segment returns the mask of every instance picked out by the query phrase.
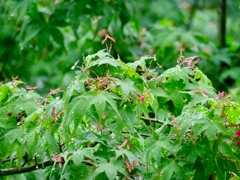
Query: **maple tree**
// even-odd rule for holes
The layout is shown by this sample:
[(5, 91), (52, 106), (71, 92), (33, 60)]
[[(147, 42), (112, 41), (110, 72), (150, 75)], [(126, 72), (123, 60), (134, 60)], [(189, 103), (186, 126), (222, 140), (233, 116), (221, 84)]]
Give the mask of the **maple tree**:
[[(181, 54), (178, 59), (176, 67), (171, 68), (159, 74), (156, 68), (151, 69), (151, 63), (157, 59), (147, 56), (131, 63), (125, 63), (119, 59), (112, 58), (108, 49), (86, 56), (79, 67), (77, 61), (71, 69), (76, 71), (76, 75), (70, 82), (68, 87), (64, 92), (59, 88), (52, 90), (44, 98), (34, 91), (38, 87), (30, 86), (24, 86), (23, 82), (16, 77), (10, 82), (0, 86), (0, 142), (1, 146), (0, 157), (0, 176), (7, 180), (12, 176), (16, 177), (21, 176), (32, 174), (37, 176), (36, 170), (49, 179), (134, 179), (138, 178), (149, 179), (194, 179), (214, 177), (218, 179), (227, 179), (239, 177), (240, 159), (239, 146), (239, 127), (240, 105), (232, 101), (230, 97), (223, 92), (216, 92), (207, 76), (203, 74), (197, 66), (199, 58), (195, 56), (186, 58)], [(105, 40), (114, 41), (109, 35)]]

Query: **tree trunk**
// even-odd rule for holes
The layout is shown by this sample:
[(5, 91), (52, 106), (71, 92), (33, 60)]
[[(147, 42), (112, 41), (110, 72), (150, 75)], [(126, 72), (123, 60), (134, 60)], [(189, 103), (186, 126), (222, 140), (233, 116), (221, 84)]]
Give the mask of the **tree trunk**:
[(227, 7), (227, 3), (226, 1), (228, 0), (218, 0), (218, 39), (220, 48), (222, 48), (226, 47), (226, 15)]

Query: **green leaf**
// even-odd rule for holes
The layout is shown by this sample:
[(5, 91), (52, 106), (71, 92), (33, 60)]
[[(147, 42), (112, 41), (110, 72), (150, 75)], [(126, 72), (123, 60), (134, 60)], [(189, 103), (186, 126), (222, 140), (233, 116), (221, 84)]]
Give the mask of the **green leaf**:
[(212, 88), (213, 89), (210, 88), (212, 85), (211, 81), (209, 79), (202, 71), (197, 68), (193, 71), (195, 72), (194, 79), (200, 79), (199, 83), (200, 82), (201, 82), (200, 85), (206, 84), (204, 85), (209, 85), (209, 87), (212, 91), (214, 89)]
[(216, 174), (218, 179), (225, 179), (225, 171), (224, 173), (225, 169), (223, 165), (222, 162), (218, 162), (223, 160), (221, 159), (222, 160), (219, 159), (214, 160), (216, 161), (216, 169), (215, 167)]
[(206, 134), (208, 139), (210, 142), (211, 144), (216, 138), (216, 130), (213, 124), (209, 124), (209, 125), (206, 130)]
[[(13, 129), (9, 131), (5, 134), (4, 140), (5, 144), (9, 144), (10, 142), (10, 144), (16, 141), (16, 140), (21, 138), (22, 134), (22, 129), (18, 128), (14, 128), (16, 129)], [(20, 143), (20, 140), (19, 141)]]
[(240, 122), (240, 104), (238, 103), (232, 102), (228, 102), (227, 104), (227, 108), (226, 106), (225, 109), (224, 114), (227, 114), (228, 121), (232, 123), (239, 124)]
[[(8, 121), (0, 121), (0, 128), (2, 128), (8, 131), (12, 129), (16, 128), (17, 124), (13, 124), (8, 122)], [(0, 114), (0, 118), (3, 120), (4, 116), (1, 116)], [(3, 135), (2, 137), (0, 132), (0, 139), (4, 138), (3, 137)]]
[(218, 133), (227, 134), (228, 133), (226, 128), (224, 126), (222, 122), (223, 121), (219, 121), (216, 119), (213, 123), (213, 125), (216, 129)]
[(173, 175), (174, 172), (179, 170), (177, 168), (177, 167), (175, 163), (177, 162), (173, 161), (171, 162), (166, 166), (165, 167), (163, 170), (163, 174), (161, 179), (166, 180), (170, 180)]
[(64, 43), (64, 38), (61, 32), (58, 28), (54, 27), (50, 28), (51, 35), (56, 43), (58, 44), (63, 48), (65, 48)]
[(24, 147), (22, 146), (18, 146), (16, 154), (17, 160), (18, 160), (17, 163), (18, 168), (20, 168), (24, 154), (25, 154)]
[(65, 123), (70, 123), (71, 120), (74, 119), (74, 125), (75, 131), (77, 127), (82, 121), (87, 112), (90, 112), (90, 107), (93, 106), (95, 107), (99, 117), (100, 122), (102, 119), (102, 117), (106, 109), (106, 104), (109, 104), (111, 108), (115, 111), (116, 115), (121, 119), (121, 116), (118, 110), (115, 100), (120, 98), (114, 94), (106, 91), (101, 92), (91, 91), (73, 99), (68, 108), (68, 112), (66, 114), (65, 118)]
[(1, 86), (0, 87), (0, 102), (4, 102), (8, 99), (9, 93), (9, 88), (6, 84)]
[(103, 58), (105, 59), (100, 59), (93, 61), (91, 65), (94, 66), (98, 65), (99, 66), (104, 64), (113, 66), (114, 67), (121, 67), (122, 65), (120, 60), (116, 60), (110, 57), (105, 58), (107, 57)]
[(138, 157), (130, 151), (123, 149), (121, 149), (122, 153), (126, 155), (128, 160), (129, 160), (130, 164), (131, 163), (136, 160), (138, 161)]
[(136, 93), (136, 90), (134, 86), (134, 82), (128, 78), (124, 80), (122, 80), (116, 79), (116, 84), (121, 86), (122, 94), (122, 100), (125, 100), (130, 93), (134, 93), (132, 94)]
[(33, 24), (28, 24), (30, 25), (26, 26), (25, 30), (26, 32), (25, 39), (24, 37), (22, 44), (24, 48), (28, 42), (29, 41), (37, 35), (42, 29), (41, 26), (40, 28), (38, 24), (31, 23)]
[(120, 114), (121, 114), (122, 119), (120, 119), (120, 122), (119, 120), (117, 127), (115, 124), (115, 129), (117, 128), (120, 132), (123, 128), (125, 129), (129, 129), (130, 131), (134, 131), (134, 126), (138, 121), (138, 120), (135, 113), (134, 114), (135, 108), (134, 110), (134, 105), (129, 105), (126, 107), (120, 108), (118, 109)]
[(59, 147), (55, 139), (53, 134), (52, 134), (48, 131), (46, 131), (44, 135), (45, 136), (48, 143), (51, 149), (51, 152), (54, 154), (58, 153), (59, 149)]
[(181, 110), (183, 107), (183, 97), (179, 92), (178, 90), (172, 90), (169, 95), (171, 100), (172, 100), (173, 103), (175, 108), (180, 111), (181, 111)]
[(76, 129), (80, 122), (81, 123), (87, 111), (90, 107), (90, 105), (86, 99), (80, 96), (74, 99), (73, 100), (70, 104), (67, 110), (67, 112), (64, 116), (64, 120), (63, 118), (64, 125), (66, 128), (70, 128), (70, 124), (73, 120), (74, 122), (74, 129)]
[(147, 68), (146, 64), (146, 60), (153, 59), (155, 58), (153, 57), (146, 56), (142, 57), (138, 60), (132, 63), (128, 63), (129, 66), (136, 70), (138, 66), (139, 67), (143, 69), (141, 70), (146, 70)]
[(228, 144), (225, 142), (224, 143), (224, 139), (219, 139), (218, 144), (218, 148), (221, 153), (226, 157), (227, 157), (231, 158), (236, 159), (236, 155), (235, 157), (233, 150), (232, 152), (232, 147)]
[(204, 168), (202, 163), (199, 158), (198, 158), (194, 165), (194, 169), (195, 169), (193, 180), (206, 179), (207, 177), (205, 173), (204, 172)]
[(84, 60), (86, 67), (89, 68), (97, 65), (98, 66), (105, 64), (108, 65), (115, 67), (119, 67), (123, 65), (122, 64), (120, 60), (116, 60), (105, 50), (101, 50), (99, 51), (95, 54), (91, 55), (88, 55)]
[(29, 132), (28, 133), (24, 138), (25, 139), (24, 141), (26, 142), (24, 142), (26, 145), (26, 152), (28, 153), (29, 157), (34, 157), (34, 156), (36, 152), (36, 144), (39, 142), (37, 142), (38, 140), (39, 139), (34, 137), (37, 136), (36, 130), (33, 130)]
[(206, 130), (209, 126), (209, 122), (206, 120), (201, 119), (203, 120), (201, 120), (200, 118), (200, 122), (196, 122), (198, 123), (193, 127), (193, 133), (192, 138), (196, 137), (197, 136), (201, 135), (202, 132)]
[(86, 148), (84, 149), (79, 149), (76, 151), (75, 152), (72, 157), (73, 163), (77, 166), (81, 166), (82, 164), (82, 162), (84, 159), (86, 157), (91, 159), (91, 161), (95, 161), (95, 157), (93, 153), (93, 149), (91, 148)]
[(215, 97), (217, 95), (214, 88), (211, 86), (200, 81), (198, 82), (199, 88), (199, 90), (202, 92), (206, 92), (207, 93), (209, 97)]
[(208, 175), (212, 174), (214, 172), (215, 164), (214, 160), (215, 162), (215, 160), (213, 155), (210, 155), (204, 164), (205, 174)]
[(196, 146), (194, 144), (190, 144), (189, 150), (189, 154), (187, 156), (187, 161), (188, 161), (193, 164), (193, 162), (194, 164), (197, 159), (197, 155)]
[(165, 91), (161, 88), (159, 87), (155, 87), (157, 88), (151, 88), (151, 93), (155, 96), (160, 97), (164, 97), (169, 98), (169, 97)]
[(84, 83), (87, 81), (88, 75), (87, 71), (82, 71), (84, 72), (78, 71), (76, 76), (72, 79), (65, 93), (64, 94), (63, 98), (65, 101), (65, 103), (68, 103), (73, 95), (74, 93), (75, 92), (76, 92), (81, 95), (82, 94), (85, 92), (85, 87)]
[[(24, 2), (20, 1), (18, 2), (17, 3), (13, 9), (13, 13), (16, 13), (18, 14), (18, 18), (17, 16), (18, 21), (21, 20), (22, 16), (23, 16), (25, 15), (27, 10), (31, 3), (29, 0), (29, 2), (27, 1)], [(20, 12), (18, 13), (16, 12)]]
[(64, 104), (63, 100), (62, 100), (58, 97), (56, 98), (50, 102), (50, 103), (46, 108), (46, 113), (47, 117), (51, 118), (53, 115), (54, 107), (55, 107), (57, 112), (61, 112), (61, 111), (63, 108), (63, 104)]
[(10, 87), (12, 91), (17, 92), (15, 91), (20, 89), (17, 89), (18, 86), (22, 84), (24, 84), (24, 82), (20, 80), (16, 80), (16, 81), (13, 82), (15, 83), (9, 82), (5, 84), (9, 86), (9, 89)]
[(160, 80), (164, 82), (166, 82), (167, 79), (167, 82), (171, 83), (173, 81), (178, 81), (183, 77), (179, 76), (182, 72), (185, 74), (187, 74), (183, 72), (185, 72), (180, 66), (176, 66), (176, 67), (168, 69), (161, 74), (158, 78)]
[(106, 162), (108, 161), (102, 158), (98, 159), (100, 160), (99, 164), (97, 165), (97, 169), (93, 172), (95, 173), (89, 174), (91, 175), (87, 177), (90, 179), (95, 178), (99, 174), (104, 172), (107, 176), (109, 180), (113, 180), (116, 179), (117, 173), (118, 168), (116, 166), (113, 161), (113, 159), (110, 159), (110, 162)]
[(109, 179), (110, 180), (116, 179), (117, 172), (117, 168), (112, 164), (111, 163), (107, 163), (105, 164), (101, 164), (102, 169), (106, 174)]

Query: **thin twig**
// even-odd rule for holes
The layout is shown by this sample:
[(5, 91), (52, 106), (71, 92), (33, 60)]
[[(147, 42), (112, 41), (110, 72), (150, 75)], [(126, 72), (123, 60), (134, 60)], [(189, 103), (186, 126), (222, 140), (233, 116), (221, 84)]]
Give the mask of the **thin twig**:
[[(150, 118), (143, 116), (141, 116), (141, 119), (147, 121), (155, 122), (160, 124), (164, 124), (166, 123), (164, 121), (154, 118)], [(166, 124), (168, 126), (174, 126), (171, 124)]]
[[(151, 134), (139, 133), (141, 136), (147, 137), (151, 137), (152, 135)], [(122, 131), (120, 132), (125, 133), (132, 134), (132, 132), (126, 131)]]

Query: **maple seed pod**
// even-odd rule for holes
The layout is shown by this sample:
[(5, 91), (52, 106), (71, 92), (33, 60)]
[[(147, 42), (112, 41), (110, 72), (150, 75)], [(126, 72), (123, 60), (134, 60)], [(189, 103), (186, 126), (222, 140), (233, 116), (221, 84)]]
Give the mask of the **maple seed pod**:
[(26, 86), (26, 89), (29, 90), (33, 90), (38, 88), (38, 86)]
[(240, 137), (240, 129), (235, 133), (235, 137)]

